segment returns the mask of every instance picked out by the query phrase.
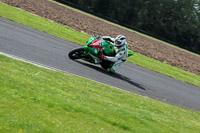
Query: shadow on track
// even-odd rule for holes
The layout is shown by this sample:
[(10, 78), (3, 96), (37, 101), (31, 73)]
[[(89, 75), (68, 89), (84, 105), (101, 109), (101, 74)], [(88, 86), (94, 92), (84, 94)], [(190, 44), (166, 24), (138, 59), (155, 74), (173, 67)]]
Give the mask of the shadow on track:
[(84, 62), (76, 60), (75, 59), (76, 62), (91, 68), (96, 70), (100, 72), (115, 78), (120, 79), (120, 80), (125, 81), (138, 88), (143, 90), (147, 90), (148, 89), (144, 86), (138, 83), (134, 82), (129, 78), (120, 74), (117, 73), (113, 74), (106, 72), (103, 68), (95, 66), (95, 65), (87, 63), (88, 62)]

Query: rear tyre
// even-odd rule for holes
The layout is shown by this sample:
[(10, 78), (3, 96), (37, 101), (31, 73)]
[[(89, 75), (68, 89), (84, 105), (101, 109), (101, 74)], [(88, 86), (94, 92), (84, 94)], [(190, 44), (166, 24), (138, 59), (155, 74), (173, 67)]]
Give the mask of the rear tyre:
[(84, 49), (82, 48), (77, 48), (79, 49), (75, 49), (70, 52), (69, 53), (68, 55), (70, 59), (74, 60), (75, 59), (79, 59), (83, 58)]
[(112, 67), (114, 63), (109, 61), (105, 61), (105, 60), (101, 63), (101, 67), (105, 69), (111, 68)]

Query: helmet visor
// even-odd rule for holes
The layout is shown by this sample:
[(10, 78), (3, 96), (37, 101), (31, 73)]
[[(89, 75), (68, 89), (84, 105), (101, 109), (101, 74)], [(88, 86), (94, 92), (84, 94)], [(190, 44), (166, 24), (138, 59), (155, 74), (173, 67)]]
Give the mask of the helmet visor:
[(118, 45), (122, 44), (121, 43), (121, 42), (117, 40), (114, 42)]

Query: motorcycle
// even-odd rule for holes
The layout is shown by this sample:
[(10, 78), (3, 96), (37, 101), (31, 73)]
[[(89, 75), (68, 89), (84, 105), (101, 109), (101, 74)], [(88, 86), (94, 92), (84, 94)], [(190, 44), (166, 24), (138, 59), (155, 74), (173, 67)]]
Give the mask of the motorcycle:
[[(71, 51), (70, 51), (68, 55), (70, 59), (74, 60), (77, 59), (81, 59), (94, 64), (100, 64), (102, 68), (107, 69), (112, 67), (114, 63), (115, 62), (107, 61), (109, 60), (104, 60), (100, 57), (101, 55), (112, 56), (114, 57), (115, 56), (115, 52), (114, 47), (111, 43), (112, 42), (106, 41), (102, 41), (101, 42), (100, 37), (96, 37), (92, 36), (86, 43), (86, 46), (84, 46), (80, 48), (75, 49)], [(128, 51), (128, 57), (133, 55), (134, 53), (133, 51), (129, 50)]]

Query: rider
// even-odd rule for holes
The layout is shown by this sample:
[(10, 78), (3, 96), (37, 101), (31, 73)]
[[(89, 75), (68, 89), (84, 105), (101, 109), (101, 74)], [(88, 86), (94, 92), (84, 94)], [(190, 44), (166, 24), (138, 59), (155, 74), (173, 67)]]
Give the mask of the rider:
[(124, 62), (125, 62), (127, 57), (128, 57), (128, 45), (126, 41), (126, 37), (122, 35), (118, 35), (115, 39), (110, 37), (111, 36), (103, 36), (100, 38), (104, 41), (110, 41), (111, 43), (114, 47), (115, 53), (116, 53), (114, 57), (109, 56), (101, 55), (101, 57), (103, 60), (107, 60), (115, 63), (113, 65), (110, 69), (106, 70), (112, 73), (115, 73), (116, 69)]

